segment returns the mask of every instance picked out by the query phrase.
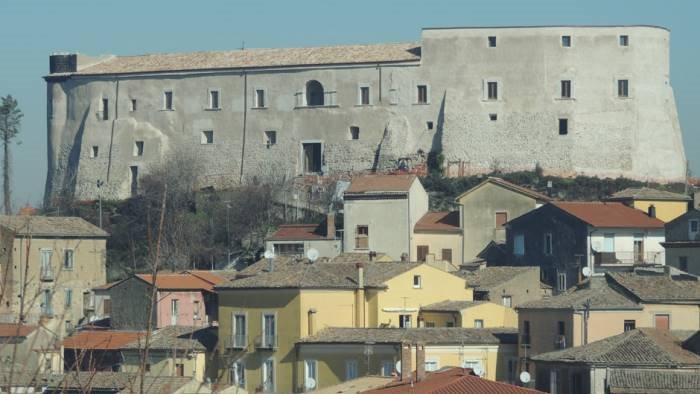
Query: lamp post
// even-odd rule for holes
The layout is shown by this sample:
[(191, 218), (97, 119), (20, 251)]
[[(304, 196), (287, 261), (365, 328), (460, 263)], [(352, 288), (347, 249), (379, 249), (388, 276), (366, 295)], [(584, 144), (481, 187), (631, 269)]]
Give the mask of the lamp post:
[(104, 182), (100, 180), (97, 180), (96, 185), (98, 189), (98, 200), (99, 220), (99, 226), (102, 230), (103, 225), (102, 222), (102, 203), (101, 192), (101, 188), (104, 184)]

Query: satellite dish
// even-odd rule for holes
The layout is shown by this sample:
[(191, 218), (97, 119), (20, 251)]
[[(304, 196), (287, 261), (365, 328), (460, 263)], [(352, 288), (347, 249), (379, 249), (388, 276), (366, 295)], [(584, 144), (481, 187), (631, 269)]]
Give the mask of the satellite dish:
[(525, 371), (523, 371), (519, 376), (521, 382), (524, 383), (529, 383), (531, 378), (529, 373)]
[(271, 259), (275, 258), (275, 256), (274, 252), (270, 250), (266, 250), (264, 253), (264, 257), (267, 259)]
[(590, 277), (591, 275), (591, 270), (588, 266), (582, 268), (582, 273), (584, 277)]
[(395, 372), (396, 370), (399, 374), (401, 371), (401, 362), (400, 360), (396, 362), (395, 367)]
[(312, 262), (316, 261), (318, 259), (319, 255), (319, 251), (313, 248), (310, 248), (307, 252), (307, 258)]
[(475, 374), (480, 377), (483, 377), (485, 371), (481, 365), (475, 365), (472, 370)]
[(306, 377), (305, 382), (305, 386), (306, 390), (311, 390), (315, 389), (317, 384), (315, 379), (314, 379), (310, 377)]

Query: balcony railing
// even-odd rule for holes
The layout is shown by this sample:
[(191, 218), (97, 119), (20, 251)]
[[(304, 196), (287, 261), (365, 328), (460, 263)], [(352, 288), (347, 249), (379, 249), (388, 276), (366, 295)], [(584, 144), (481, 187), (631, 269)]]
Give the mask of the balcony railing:
[(247, 335), (243, 334), (235, 334), (230, 336), (227, 340), (226, 346), (227, 348), (238, 349), (244, 349), (248, 347)]
[(42, 268), (40, 271), (40, 280), (45, 281), (52, 281), (54, 280), (54, 276), (53, 271), (52, 269)]
[(665, 254), (663, 251), (649, 252), (619, 251), (613, 252), (594, 252), (593, 256), (595, 265), (599, 266), (602, 265), (614, 265), (618, 264), (623, 265), (646, 264), (665, 264)]
[(261, 349), (273, 349), (277, 347), (277, 339), (276, 335), (270, 335), (266, 334), (256, 338), (255, 344), (256, 348)]
[(530, 343), (530, 335), (526, 334), (522, 334), (521, 336), (520, 334), (520, 345), (524, 347), (529, 347)]

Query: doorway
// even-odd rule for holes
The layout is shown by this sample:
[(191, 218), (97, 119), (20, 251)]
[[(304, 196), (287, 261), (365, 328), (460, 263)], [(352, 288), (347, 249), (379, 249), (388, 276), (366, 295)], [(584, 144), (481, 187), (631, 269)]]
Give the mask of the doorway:
[(322, 144), (319, 142), (311, 142), (307, 143), (302, 143), (303, 169), (303, 173), (321, 173), (322, 165)]

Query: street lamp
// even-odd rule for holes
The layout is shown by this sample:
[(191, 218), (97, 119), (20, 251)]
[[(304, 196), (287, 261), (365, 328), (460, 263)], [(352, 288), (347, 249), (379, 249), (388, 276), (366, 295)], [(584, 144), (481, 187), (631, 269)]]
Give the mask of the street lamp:
[(104, 184), (104, 182), (100, 180), (97, 180), (96, 185), (98, 189), (98, 196), (99, 222), (99, 226), (102, 230), (103, 225), (102, 224), (102, 203), (101, 192), (101, 188)]

